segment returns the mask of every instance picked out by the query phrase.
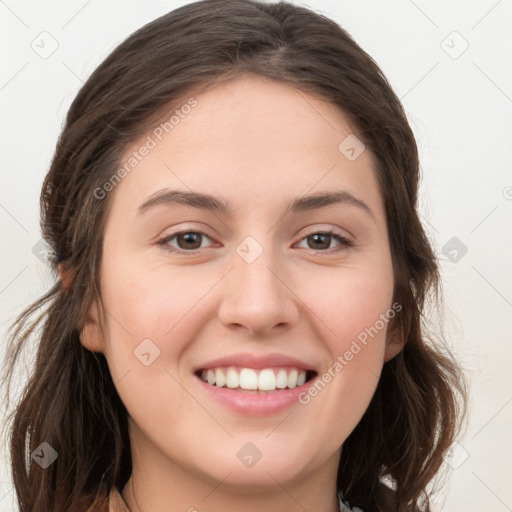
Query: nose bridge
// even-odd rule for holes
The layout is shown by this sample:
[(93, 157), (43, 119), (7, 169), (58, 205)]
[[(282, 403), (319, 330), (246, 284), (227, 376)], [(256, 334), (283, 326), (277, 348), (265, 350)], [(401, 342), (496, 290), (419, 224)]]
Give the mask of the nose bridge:
[(253, 332), (264, 332), (277, 325), (291, 323), (297, 318), (297, 311), (293, 298), (293, 294), (283, 282), (287, 278), (279, 273), (282, 267), (278, 252), (272, 245), (272, 236), (268, 233), (264, 233), (257, 236), (247, 236), (236, 248), (233, 257), (233, 267), (229, 275), (230, 283), (228, 296), (224, 297), (220, 312), (221, 321), (226, 324), (237, 324), (242, 325)]
[[(271, 236), (266, 236), (262, 244), (254, 236), (247, 236), (236, 248), (237, 257), (234, 264), (234, 269), (237, 281), (245, 286), (245, 291), (255, 299), (261, 294), (269, 299), (272, 296), (279, 295), (281, 291), (277, 281), (276, 272), (271, 270), (280, 267), (277, 252), (272, 245), (272, 240)], [(262, 240), (261, 235), (258, 239)]]

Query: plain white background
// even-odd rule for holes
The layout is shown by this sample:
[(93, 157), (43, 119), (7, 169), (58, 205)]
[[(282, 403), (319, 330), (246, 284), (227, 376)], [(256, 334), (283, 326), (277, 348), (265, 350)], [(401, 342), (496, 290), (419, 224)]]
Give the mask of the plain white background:
[[(448, 462), (450, 481), (436, 502), (436, 510), (463, 512), (512, 510), (512, 489), (510, 485), (512, 449), (511, 323), (512, 303), (511, 231), (512, 211), (512, 35), (512, 0), (453, 1), (399, 0), (383, 2), (372, 1), (296, 0), (336, 20), (375, 59), (402, 100), (419, 145), (422, 165), (421, 214), (439, 257), (444, 283), (447, 344), (464, 365), (471, 387), (470, 415), (467, 429)], [(2, 60), (0, 82), (2, 186), (0, 190), (0, 219), (4, 243), (0, 271), (0, 293), (2, 348), (7, 326), (22, 309), (49, 288), (53, 278), (44, 262), (35, 255), (40, 240), (39, 219), (39, 194), (67, 109), (85, 79), (116, 45), (139, 27), (188, 1), (156, 1), (104, 2), (81, 0), (55, 2), (0, 0), (1, 48)], [(4, 453), (0, 470), (0, 512), (15, 511), (14, 494)]]

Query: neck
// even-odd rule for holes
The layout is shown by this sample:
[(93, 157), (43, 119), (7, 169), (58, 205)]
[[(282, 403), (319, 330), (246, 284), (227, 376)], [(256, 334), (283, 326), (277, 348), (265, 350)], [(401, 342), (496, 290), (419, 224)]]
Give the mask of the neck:
[(265, 477), (254, 484), (255, 479), (251, 479), (247, 471), (256, 471), (257, 466), (242, 472), (237, 466), (230, 472), (217, 479), (209, 475), (195, 472), (195, 468), (186, 469), (174, 463), (146, 439), (142, 442), (138, 434), (138, 445), (135, 450), (132, 443), (132, 474), (122, 491), (122, 496), (131, 512), (201, 512), (207, 509), (210, 512), (261, 512), (261, 510), (271, 510), (275, 512), (304, 512), (304, 510), (313, 510), (321, 512), (339, 512), (336, 481), (339, 456), (338, 452), (311, 471), (304, 471), (291, 478), (275, 478), (267, 468)]

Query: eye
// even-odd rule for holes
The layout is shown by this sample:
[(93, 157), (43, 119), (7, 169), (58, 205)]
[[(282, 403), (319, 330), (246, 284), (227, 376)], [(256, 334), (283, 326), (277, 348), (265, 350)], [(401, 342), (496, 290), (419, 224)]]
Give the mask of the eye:
[[(191, 254), (198, 252), (197, 249), (201, 249), (201, 238), (205, 237), (211, 240), (204, 232), (198, 231), (190, 231), (183, 231), (171, 234), (158, 241), (158, 244), (164, 247), (164, 249), (170, 252), (179, 252)], [(169, 244), (174, 238), (179, 246), (176, 248)]]
[(306, 247), (317, 251), (326, 252), (324, 249), (329, 249), (332, 241), (338, 241), (339, 245), (333, 252), (337, 252), (343, 250), (345, 250), (353, 246), (353, 243), (343, 236), (336, 233), (332, 231), (323, 231), (309, 234), (300, 241), (305, 240), (308, 245), (312, 243), (313, 247)]
[[(190, 230), (173, 233), (156, 242), (169, 252), (185, 254), (196, 254), (202, 247), (202, 238), (205, 237), (210, 240), (212, 239), (202, 231), (194, 231)], [(338, 241), (338, 247), (331, 252), (336, 252), (347, 249), (353, 246), (353, 242), (350, 241), (343, 236), (332, 231), (322, 231), (313, 233), (304, 237), (301, 241), (305, 240), (309, 244), (316, 245), (316, 247), (305, 247), (322, 252), (328, 252), (324, 249), (329, 249), (332, 241)], [(176, 239), (177, 247), (169, 242)]]

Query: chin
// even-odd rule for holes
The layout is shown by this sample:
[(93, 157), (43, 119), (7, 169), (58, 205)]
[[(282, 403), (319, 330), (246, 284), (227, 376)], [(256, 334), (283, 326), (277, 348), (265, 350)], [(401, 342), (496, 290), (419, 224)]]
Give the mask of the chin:
[(285, 447), (281, 442), (279, 447), (272, 443), (262, 441), (258, 442), (245, 441), (236, 441), (219, 456), (213, 454), (207, 459), (216, 461), (202, 468), (213, 480), (222, 481), (222, 486), (233, 486), (233, 492), (255, 492), (277, 486), (277, 482), (283, 484), (300, 477), (301, 473), (307, 469), (311, 472), (311, 465), (313, 461), (309, 460), (306, 454), (299, 453), (297, 447), (301, 444), (292, 443)]

